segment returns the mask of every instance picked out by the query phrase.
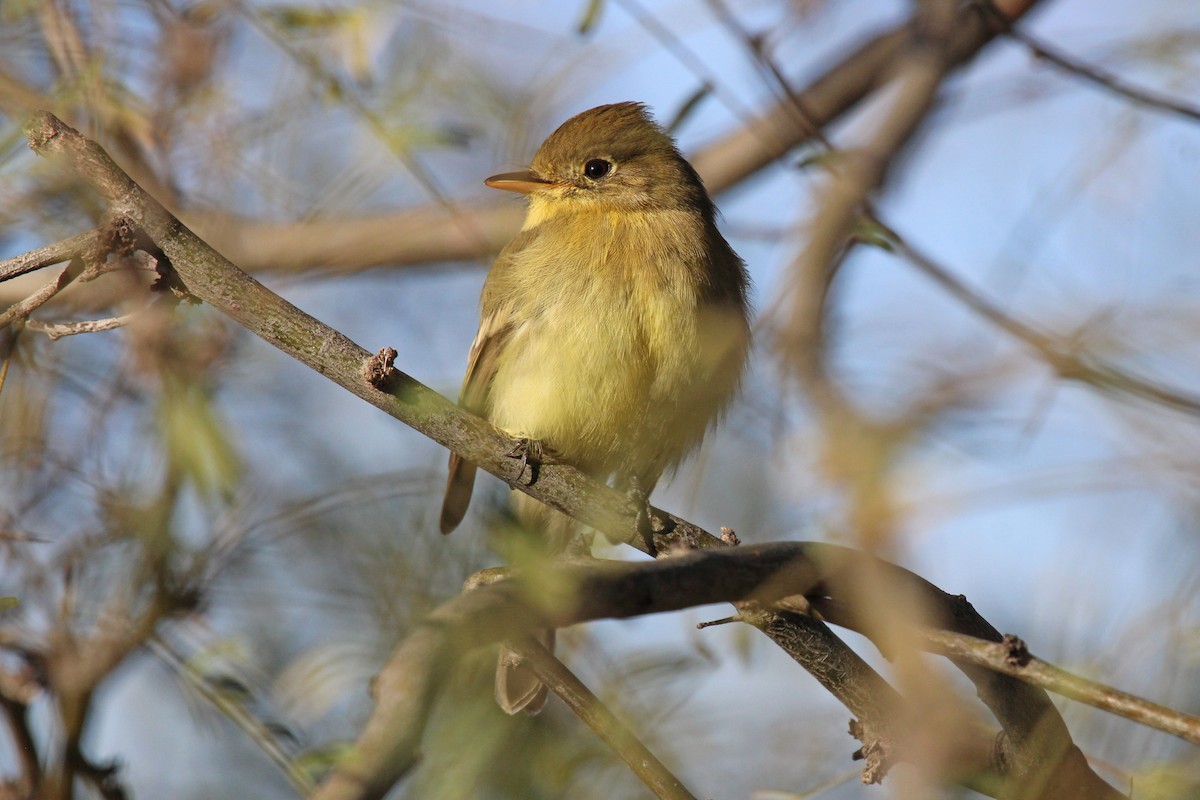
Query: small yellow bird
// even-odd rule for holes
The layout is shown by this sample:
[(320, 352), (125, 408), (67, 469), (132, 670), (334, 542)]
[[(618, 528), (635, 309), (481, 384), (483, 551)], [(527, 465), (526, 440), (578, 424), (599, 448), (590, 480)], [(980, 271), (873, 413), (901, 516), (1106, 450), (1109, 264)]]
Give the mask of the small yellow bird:
[[(697, 174), (641, 103), (625, 102), (592, 108), (566, 121), (542, 143), (527, 171), (492, 176), (485, 185), (528, 195), (529, 207), (522, 231), (502, 250), (489, 272), (482, 292), (480, 327), (470, 351), (459, 403), (513, 436), (543, 446), (560, 459), (601, 480), (649, 494), (662, 474), (693, 450), (736, 392), (748, 351), (748, 278), (743, 264), (716, 228), (716, 210)], [(510, 653), (503, 653), (497, 675), (497, 701), (508, 713), (539, 710), (545, 700), (545, 687)], [(551, 548), (562, 549), (580, 526), (521, 492), (513, 492), (514, 513), (521, 522), (551, 538)], [(472, 492), (476, 468), (453, 453), (440, 523), (444, 534), (462, 521)]]

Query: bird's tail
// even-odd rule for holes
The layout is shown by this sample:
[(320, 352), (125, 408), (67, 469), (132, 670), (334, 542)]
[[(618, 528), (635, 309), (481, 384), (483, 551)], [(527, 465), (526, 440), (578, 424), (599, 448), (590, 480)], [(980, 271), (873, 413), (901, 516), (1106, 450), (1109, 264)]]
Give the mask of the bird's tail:
[(472, 495), (476, 471), (476, 467), (462, 459), (457, 453), (451, 453), (449, 461), (449, 471), (439, 525), (441, 532), (447, 534), (453, 531), (462, 520), (467, 510)]

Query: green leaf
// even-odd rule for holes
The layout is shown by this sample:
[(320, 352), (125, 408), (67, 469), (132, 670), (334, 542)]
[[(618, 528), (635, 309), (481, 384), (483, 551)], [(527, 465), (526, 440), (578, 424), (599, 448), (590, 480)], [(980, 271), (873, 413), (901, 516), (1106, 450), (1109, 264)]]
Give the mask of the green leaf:
[(693, 113), (702, 101), (706, 99), (713, 91), (713, 87), (710, 83), (705, 82), (688, 97), (667, 126), (667, 131), (673, 135), (687, 120)]
[(231, 493), (239, 477), (239, 462), (234, 448), (227, 435), (227, 430), (213, 405), (211, 396), (195, 383), (177, 380), (168, 382), (164, 388), (160, 413), (161, 422), (168, 455), (174, 467), (189, 478), (202, 495)]
[(296, 5), (289, 6), (285, 5), (272, 7), (262, 12), (264, 16), (283, 28), (299, 31), (321, 31), (339, 27), (352, 17), (352, 11), (340, 9), (309, 8)]
[(20, 606), (21, 602), (19, 598), (8, 596), (0, 596), (0, 613), (6, 612)]
[(868, 217), (859, 215), (851, 234), (851, 240), (861, 244), (876, 247), (890, 253), (895, 252), (896, 242), (890, 232)]
[(604, 0), (589, 0), (589, 1), (577, 26), (577, 33), (581, 36), (585, 36), (591, 32), (599, 22), (603, 14), (604, 4)]
[(316, 783), (332, 768), (341, 762), (353, 749), (353, 742), (343, 740), (334, 742), (325, 746), (304, 752), (295, 759), (294, 764), (300, 771), (307, 775)]
[(837, 159), (839, 155), (837, 151), (828, 149), (824, 147), (816, 147), (809, 154), (803, 157), (795, 164), (795, 168), (799, 170), (805, 170), (815, 167), (825, 167), (831, 164)]
[(1137, 796), (1146, 800), (1200, 800), (1200, 782), (1194, 772), (1183, 765), (1169, 763), (1144, 769), (1135, 780), (1138, 790)]

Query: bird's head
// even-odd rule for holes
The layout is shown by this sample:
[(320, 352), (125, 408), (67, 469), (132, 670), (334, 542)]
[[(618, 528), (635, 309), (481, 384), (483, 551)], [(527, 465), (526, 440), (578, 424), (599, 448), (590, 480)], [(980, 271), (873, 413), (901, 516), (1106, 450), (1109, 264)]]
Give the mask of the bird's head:
[(528, 194), (532, 202), (557, 212), (572, 209), (606, 211), (670, 209), (696, 209), (711, 216), (711, 204), (694, 169), (681, 156), (670, 136), (653, 120), (642, 103), (624, 102), (592, 108), (569, 119), (547, 138), (535, 155), (528, 171), (499, 174), (484, 181), (489, 187)]

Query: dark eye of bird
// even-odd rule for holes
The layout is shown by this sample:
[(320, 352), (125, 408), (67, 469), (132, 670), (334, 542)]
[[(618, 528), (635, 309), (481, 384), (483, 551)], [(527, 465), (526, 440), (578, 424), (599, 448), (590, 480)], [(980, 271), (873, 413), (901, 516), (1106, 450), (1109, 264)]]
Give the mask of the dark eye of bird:
[(593, 180), (598, 180), (608, 175), (611, 171), (612, 165), (609, 161), (602, 159), (591, 159), (584, 166), (584, 172), (587, 177)]

